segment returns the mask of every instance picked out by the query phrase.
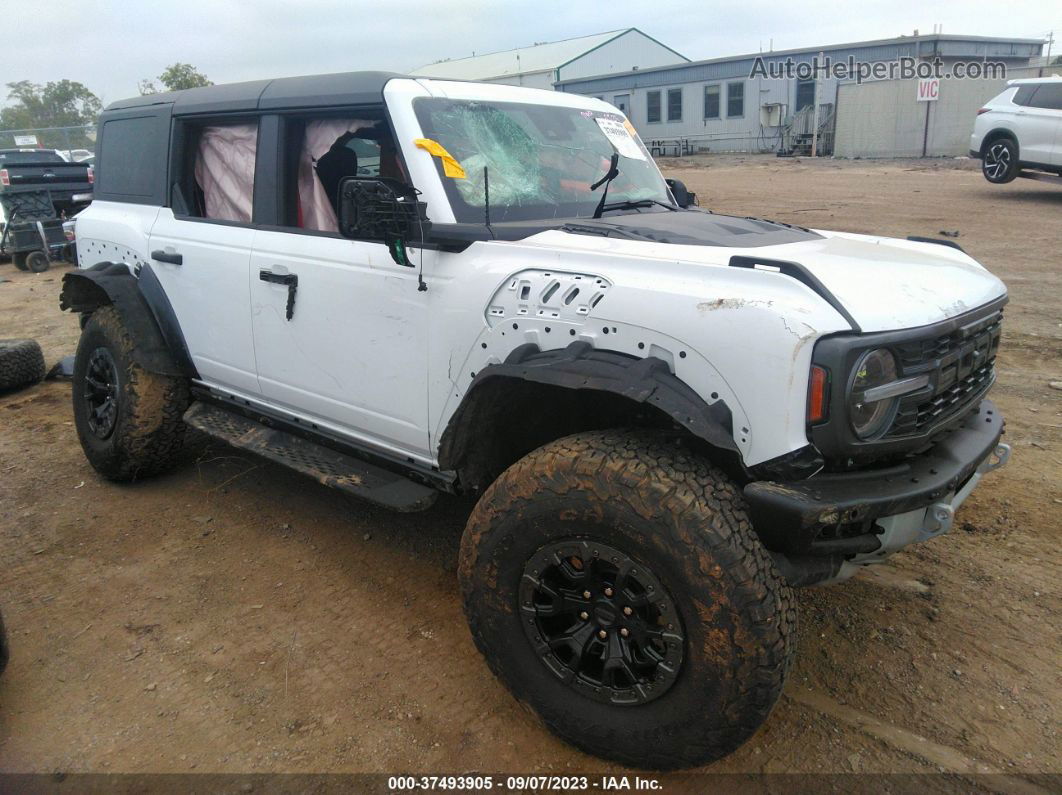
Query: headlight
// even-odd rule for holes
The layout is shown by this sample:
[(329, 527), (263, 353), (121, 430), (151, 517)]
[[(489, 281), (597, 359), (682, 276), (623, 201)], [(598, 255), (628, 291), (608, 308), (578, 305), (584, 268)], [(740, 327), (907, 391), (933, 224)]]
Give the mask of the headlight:
[(893, 420), (899, 400), (896, 394), (888, 394), (894, 390), (880, 388), (896, 383), (898, 374), (894, 356), (887, 349), (875, 349), (863, 355), (855, 369), (853, 380), (849, 390), (848, 407), (849, 418), (854, 432), (860, 439), (867, 440), (876, 438), (885, 432)]

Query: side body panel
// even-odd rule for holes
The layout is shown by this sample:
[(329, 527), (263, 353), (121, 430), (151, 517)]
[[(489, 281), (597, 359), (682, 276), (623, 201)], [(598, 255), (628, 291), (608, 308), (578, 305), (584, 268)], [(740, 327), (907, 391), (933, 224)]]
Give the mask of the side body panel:
[[(428, 344), (427, 331), (432, 293), (419, 291), (416, 269), (396, 265), (383, 244), (261, 229), (256, 234), (250, 272), (251, 311), (259, 377), (263, 396), (278, 407), (318, 420), (357, 439), (428, 463), (431, 457), (428, 445), (426, 376)], [(285, 317), (289, 286), (260, 280), (260, 272), (298, 277), (292, 318)], [(419, 266), (421, 252), (411, 250), (412, 261)], [(424, 252), (426, 269), (436, 252)]]
[(184, 335), (190, 356), (203, 381), (214, 386), (227, 387), (251, 394), (260, 393), (257, 375), (251, 327), (248, 279), (251, 247), (255, 230), (247, 226), (178, 219), (169, 208), (162, 208), (151, 233), (148, 255), (157, 250), (181, 255), (181, 265), (155, 261), (152, 267), (168, 297)]
[[(612, 241), (586, 237), (593, 246), (578, 252), (557, 250), (548, 239), (564, 233), (545, 233), (520, 243), (476, 243), (461, 254), (440, 254), (430, 282), (429, 395), (433, 450), (480, 369), (504, 361), (515, 347), (531, 342), (543, 350), (562, 349), (575, 341), (638, 358), (654, 356), (666, 362), (674, 374), (710, 405), (722, 399), (732, 413), (734, 442), (747, 466), (762, 462), (807, 445), (804, 425), (807, 379), (813, 343), (821, 334), (849, 330), (847, 322), (807, 287), (786, 277), (738, 268), (657, 262), (626, 254)], [(564, 302), (575, 288), (581, 292), (568, 303)]]

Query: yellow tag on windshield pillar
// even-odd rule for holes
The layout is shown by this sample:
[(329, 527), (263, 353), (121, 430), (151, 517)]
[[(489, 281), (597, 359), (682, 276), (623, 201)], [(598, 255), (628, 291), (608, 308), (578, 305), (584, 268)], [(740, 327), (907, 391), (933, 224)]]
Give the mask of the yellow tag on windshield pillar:
[(425, 150), (435, 157), (439, 157), (442, 162), (445, 176), (451, 178), (467, 178), (466, 173), (458, 161), (440, 144), (436, 140), (422, 138), (414, 141), (415, 146)]

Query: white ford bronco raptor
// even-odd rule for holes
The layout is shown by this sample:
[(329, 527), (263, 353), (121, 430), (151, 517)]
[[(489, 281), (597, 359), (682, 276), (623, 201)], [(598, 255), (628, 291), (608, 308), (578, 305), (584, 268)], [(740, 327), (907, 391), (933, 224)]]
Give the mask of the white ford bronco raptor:
[(224, 85), (130, 99), (110, 105), (99, 120), (95, 200), (77, 219), (79, 269), (65, 276), (61, 304), (83, 318), (72, 391), (76, 428), (89, 461), (104, 477), (123, 482), (162, 472), (176, 462), (186, 424), (314, 477), (321, 482), (401, 512), (428, 509), (439, 492), (477, 497), (461, 543), (458, 575), (474, 640), (495, 674), (557, 734), (588, 752), (636, 766), (670, 768), (700, 764), (730, 753), (758, 729), (778, 697), (794, 651), (796, 615), (793, 587), (837, 581), (912, 544), (947, 532), (957, 508), (985, 473), (1006, 461), (1002, 418), (989, 399), (1007, 292), (1003, 284), (953, 243), (826, 232), (700, 210), (681, 182), (664, 180), (629, 121), (611, 105), (592, 98), (506, 86), (354, 73)]

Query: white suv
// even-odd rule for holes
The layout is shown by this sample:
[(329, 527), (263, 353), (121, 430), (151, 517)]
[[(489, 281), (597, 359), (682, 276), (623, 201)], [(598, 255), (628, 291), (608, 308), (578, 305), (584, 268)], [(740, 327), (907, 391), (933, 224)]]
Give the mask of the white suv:
[(100, 118), (96, 200), (76, 219), (80, 269), (65, 277), (61, 304), (84, 318), (73, 383), (74, 420), (87, 459), (105, 478), (129, 482), (175, 465), (186, 424), (368, 500), (403, 511), (428, 509), (439, 492), (477, 497), (460, 546), (459, 577), (471, 634), (494, 672), (559, 735), (590, 752), (638, 766), (677, 767), (703, 763), (732, 751), (763, 723), (782, 688), (796, 639), (794, 587), (840, 580), (912, 543), (942, 535), (981, 476), (1006, 460), (1002, 417), (989, 399), (1007, 294), (1004, 285), (953, 243), (828, 232), (698, 210), (681, 184), (664, 180), (631, 124), (615, 107), (593, 98), (514, 87), (357, 72), (201, 88), (116, 102)]
[(998, 184), (1010, 182), (1024, 170), (1062, 174), (1062, 76), (1011, 81), (1006, 89), (978, 111), (970, 144), (970, 156), (982, 159), (982, 172), (988, 181)]

